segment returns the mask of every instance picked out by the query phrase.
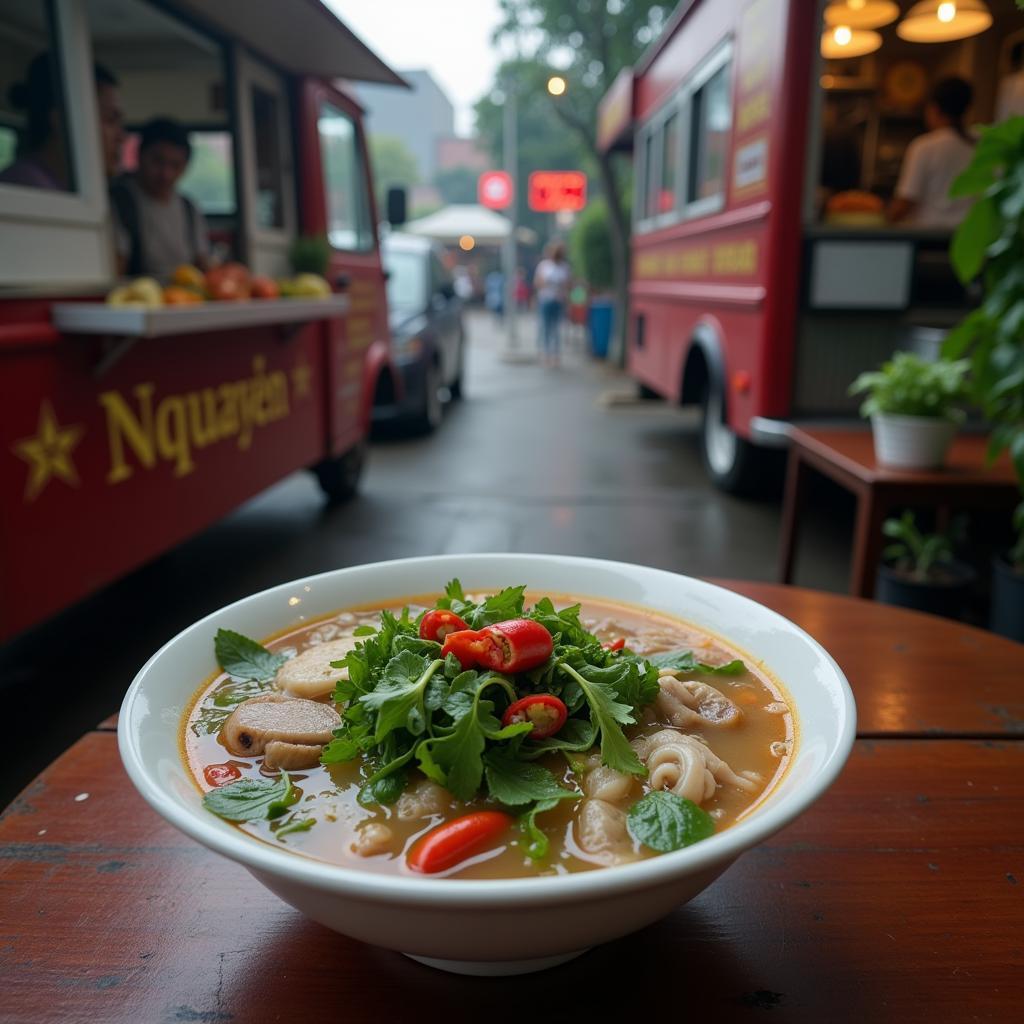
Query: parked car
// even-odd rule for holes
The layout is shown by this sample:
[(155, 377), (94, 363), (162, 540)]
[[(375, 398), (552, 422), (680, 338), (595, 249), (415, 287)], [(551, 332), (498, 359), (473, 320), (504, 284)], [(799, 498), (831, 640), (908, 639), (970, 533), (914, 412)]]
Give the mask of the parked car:
[(461, 396), (465, 337), (461, 301), (456, 294), (452, 277), (443, 264), (441, 247), (434, 242), (411, 235), (393, 233), (383, 240), (382, 257), (387, 276), (387, 291), (394, 363), (404, 385), (399, 394), (379, 393), (373, 409), (374, 423), (399, 423), (403, 428), (429, 434), (441, 424), (444, 402)]

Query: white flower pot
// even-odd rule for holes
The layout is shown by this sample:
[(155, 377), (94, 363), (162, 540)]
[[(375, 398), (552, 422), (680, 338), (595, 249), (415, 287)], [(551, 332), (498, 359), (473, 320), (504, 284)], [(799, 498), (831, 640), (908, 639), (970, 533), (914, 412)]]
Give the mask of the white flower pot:
[(941, 467), (957, 429), (956, 422), (940, 418), (876, 413), (871, 416), (876, 459), (879, 464), (894, 468), (909, 469), (931, 469)]

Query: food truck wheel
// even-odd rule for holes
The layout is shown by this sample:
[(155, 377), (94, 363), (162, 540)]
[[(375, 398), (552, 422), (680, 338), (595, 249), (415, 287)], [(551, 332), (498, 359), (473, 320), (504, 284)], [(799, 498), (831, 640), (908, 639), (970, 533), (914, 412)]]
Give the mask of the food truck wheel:
[(701, 452), (706, 470), (715, 485), (726, 492), (741, 495), (754, 495), (764, 492), (771, 476), (770, 454), (737, 435), (728, 425), (720, 386), (711, 381), (705, 390), (702, 400)]
[(411, 426), (414, 431), (421, 434), (429, 434), (434, 432), (441, 424), (443, 417), (443, 403), (440, 392), (441, 386), (441, 374), (440, 367), (432, 360), (424, 370), (424, 393), (422, 410), (411, 419)]
[(457, 353), (456, 368), (456, 374), (449, 387), (449, 391), (451, 400), (457, 400), (462, 398), (463, 394), (462, 389), (464, 370), (465, 338), (460, 336)]
[(325, 495), (332, 501), (338, 502), (347, 500), (355, 495), (365, 463), (368, 446), (366, 441), (362, 440), (342, 455), (324, 460), (314, 466), (313, 471), (317, 477), (320, 486)]

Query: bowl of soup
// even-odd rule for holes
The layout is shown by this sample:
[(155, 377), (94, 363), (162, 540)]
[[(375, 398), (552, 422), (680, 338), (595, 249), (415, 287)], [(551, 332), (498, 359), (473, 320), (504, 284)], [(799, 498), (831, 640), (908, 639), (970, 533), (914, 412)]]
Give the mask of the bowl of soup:
[(600, 560), (541, 555), (479, 554), (406, 559), (336, 570), (272, 588), (214, 612), (173, 638), (139, 671), (123, 702), (118, 729), (121, 755), (130, 778), (151, 807), (190, 837), (246, 867), (257, 880), (305, 915), (341, 933), (450, 971), (507, 975), (542, 969), (651, 923), (704, 890), (740, 855), (804, 812), (837, 777), (853, 745), (856, 707), (843, 673), (824, 649), (792, 622), (746, 598), (712, 584), (656, 569)]

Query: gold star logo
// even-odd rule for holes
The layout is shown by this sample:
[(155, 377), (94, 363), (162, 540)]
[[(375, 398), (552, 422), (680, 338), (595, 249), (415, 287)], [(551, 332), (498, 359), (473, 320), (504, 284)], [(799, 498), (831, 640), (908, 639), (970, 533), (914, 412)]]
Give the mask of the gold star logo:
[(293, 367), (291, 372), (293, 389), (296, 398), (306, 397), (310, 392), (310, 382), (312, 375), (311, 367), (304, 361)]
[(28, 463), (30, 468), (25, 491), (25, 502), (35, 501), (52, 477), (58, 477), (70, 486), (77, 487), (80, 481), (70, 455), (80, 441), (84, 430), (78, 426), (61, 427), (58, 423), (52, 405), (45, 399), (40, 408), (37, 435), (18, 441), (12, 447), (13, 452)]

